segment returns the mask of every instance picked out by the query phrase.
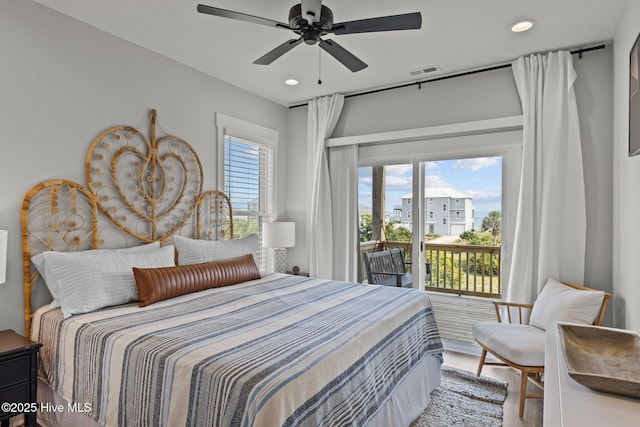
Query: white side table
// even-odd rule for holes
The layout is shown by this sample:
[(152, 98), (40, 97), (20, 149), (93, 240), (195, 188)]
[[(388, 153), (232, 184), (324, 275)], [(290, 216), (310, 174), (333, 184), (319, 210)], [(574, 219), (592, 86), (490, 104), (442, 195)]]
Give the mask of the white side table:
[(567, 373), (567, 369), (561, 349), (558, 343), (559, 336), (557, 327), (547, 329), (545, 357), (545, 382), (543, 423), (545, 427), (575, 427), (598, 426), (635, 427), (640, 426), (640, 399), (630, 398), (592, 390), (574, 381)]

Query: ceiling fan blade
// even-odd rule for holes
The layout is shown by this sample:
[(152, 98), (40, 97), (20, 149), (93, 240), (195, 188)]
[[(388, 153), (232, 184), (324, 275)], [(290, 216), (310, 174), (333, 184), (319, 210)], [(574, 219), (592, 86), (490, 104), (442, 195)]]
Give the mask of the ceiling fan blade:
[(259, 24), (277, 28), (287, 29), (291, 29), (288, 24), (268, 19), (238, 12), (218, 8), (202, 4), (198, 4), (197, 9), (199, 13), (207, 14), (226, 18)]
[(292, 39), (280, 45), (266, 54), (252, 63), (262, 65), (268, 65), (298, 45), (302, 43), (303, 39), (299, 38), (300, 39)]
[(334, 23), (330, 32), (337, 35), (344, 34), (348, 34), (372, 32), (391, 31), (399, 30), (420, 29), (422, 23), (421, 12), (410, 13), (359, 20), (338, 23)]
[(336, 59), (353, 72), (359, 71), (367, 67), (368, 65), (334, 41), (330, 39), (325, 40), (320, 40), (319, 43), (320, 47)]

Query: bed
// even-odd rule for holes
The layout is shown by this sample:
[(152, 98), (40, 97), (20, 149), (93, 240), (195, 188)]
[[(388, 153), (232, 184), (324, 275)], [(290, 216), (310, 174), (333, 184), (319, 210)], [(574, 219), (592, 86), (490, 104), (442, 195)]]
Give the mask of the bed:
[[(55, 300), (33, 312), (34, 288), (43, 273), (34, 264), (34, 256), (46, 254), (49, 265), (54, 266), (57, 259), (110, 259), (116, 269), (149, 255), (95, 249), (152, 246), (155, 254), (163, 253), (165, 265), (135, 266), (135, 281), (140, 273), (184, 274), (184, 268), (227, 268), (235, 262), (254, 263), (252, 256), (230, 253), (228, 259), (221, 255), (214, 260), (188, 259), (186, 250), (177, 250), (178, 267), (166, 259), (171, 243), (189, 248), (235, 248), (241, 252), (244, 239), (234, 239), (230, 201), (218, 191), (202, 191), (202, 177), (197, 156), (186, 142), (172, 136), (148, 139), (134, 128), (119, 126), (105, 131), (96, 138), (87, 155), (87, 187), (63, 179), (38, 184), (26, 195), (22, 213), (25, 280), (25, 324), (33, 339), (41, 342), (39, 374), (50, 399), (62, 399), (98, 425), (227, 426), (409, 425), (427, 405), (430, 392), (439, 384), (442, 346), (428, 295), (417, 290), (365, 285), (274, 273), (242, 276), (235, 281), (146, 302), (142, 287), (138, 287), (139, 301), (125, 298), (121, 304), (103, 292), (113, 284), (108, 273), (100, 273), (101, 288), (79, 273), (85, 264), (70, 264), (56, 272), (61, 285), (51, 287), (51, 273), (45, 278)], [(40, 414), (41, 424), (56, 424), (64, 414)], [(75, 312), (70, 301), (84, 292), (87, 303)], [(95, 308), (94, 301), (107, 298), (106, 306)], [(96, 268), (85, 268), (94, 278)], [(163, 286), (152, 281), (149, 288)]]

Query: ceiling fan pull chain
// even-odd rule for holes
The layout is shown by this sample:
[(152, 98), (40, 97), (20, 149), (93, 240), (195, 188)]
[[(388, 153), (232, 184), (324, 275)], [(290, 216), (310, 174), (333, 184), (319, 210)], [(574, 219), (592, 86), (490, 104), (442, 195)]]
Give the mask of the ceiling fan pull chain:
[(322, 48), (318, 47), (318, 85), (320, 85), (322, 84), (321, 75), (321, 49)]

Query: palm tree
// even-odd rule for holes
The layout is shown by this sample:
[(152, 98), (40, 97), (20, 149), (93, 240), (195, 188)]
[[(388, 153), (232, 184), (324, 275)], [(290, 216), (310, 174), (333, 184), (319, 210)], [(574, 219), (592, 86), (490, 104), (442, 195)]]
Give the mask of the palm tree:
[(493, 211), (489, 212), (488, 216), (485, 217), (482, 222), (482, 227), (481, 225), (483, 231), (491, 231), (494, 238), (494, 245), (496, 244), (498, 235), (501, 231), (501, 211)]

